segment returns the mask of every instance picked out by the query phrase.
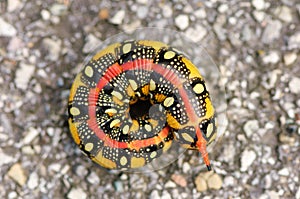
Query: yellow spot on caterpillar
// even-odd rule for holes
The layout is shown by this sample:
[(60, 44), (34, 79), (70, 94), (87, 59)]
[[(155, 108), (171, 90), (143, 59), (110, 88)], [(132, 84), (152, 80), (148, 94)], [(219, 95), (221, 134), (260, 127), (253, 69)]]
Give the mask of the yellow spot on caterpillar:
[(79, 109), (75, 107), (71, 107), (70, 112), (73, 116), (76, 116), (80, 114), (80, 110)]
[(145, 85), (142, 89), (142, 93), (145, 95), (148, 95), (149, 93), (149, 85)]
[(112, 128), (121, 122), (120, 121), (119, 119), (116, 119), (114, 120), (110, 123), (110, 128)]
[(150, 91), (154, 91), (156, 89), (156, 85), (154, 81), (151, 79), (150, 82)]
[(131, 125), (130, 131), (135, 132), (136, 130), (137, 132), (139, 128), (139, 124), (137, 120), (133, 120), (132, 123), (132, 127)]
[(213, 135), (209, 141), (208, 140), (208, 144), (209, 144), (215, 140), (217, 135), (217, 133), (213, 134)]
[(129, 125), (125, 125), (122, 130), (123, 132), (123, 134), (128, 134), (129, 130)]
[(116, 111), (118, 110), (114, 109), (110, 108), (112, 109), (106, 109), (105, 112), (106, 113), (110, 116), (112, 116), (118, 112)]
[(172, 106), (173, 102), (174, 104), (174, 98), (172, 97), (167, 97), (164, 101), (164, 103), (163, 103), (165, 107), (169, 107)]
[(130, 52), (131, 48), (132, 48), (132, 44), (130, 43), (128, 43), (124, 45), (123, 48), (123, 53), (125, 54), (129, 52)]
[(194, 143), (194, 138), (193, 138), (188, 134), (186, 133), (182, 133), (182, 137), (187, 141), (192, 143), (193, 141)]
[(161, 94), (156, 94), (155, 97), (156, 101), (159, 103), (163, 101), (166, 97), (165, 95)]
[(84, 73), (89, 77), (92, 77), (94, 72), (93, 68), (90, 66), (86, 66), (85, 71), (84, 69)]
[(151, 125), (147, 124), (144, 125), (146, 126), (144, 126), (146, 130), (146, 131), (151, 132), (152, 128)]
[(121, 93), (117, 91), (114, 91), (110, 94), (112, 95), (119, 99), (120, 100), (124, 99), (123, 98), (122, 94)]
[(120, 163), (122, 166), (126, 165), (128, 161), (126, 157), (124, 156), (123, 155), (120, 159)]
[(93, 143), (87, 143), (85, 146), (85, 150), (87, 151), (91, 151), (92, 150), (94, 146)]
[(154, 151), (150, 154), (150, 158), (152, 158), (152, 159), (156, 157), (157, 156), (157, 152), (155, 151)]
[(138, 89), (138, 87), (137, 83), (133, 80), (129, 80), (129, 83), (131, 87), (134, 91)]
[(204, 92), (204, 86), (200, 83), (196, 84), (193, 88), (193, 91), (197, 94), (202, 94), (200, 93)]
[(106, 168), (107, 168), (111, 169), (116, 168), (116, 163), (113, 161), (109, 159), (104, 157), (103, 154), (102, 150), (95, 156), (96, 157), (91, 159), (100, 165)]
[(175, 129), (180, 129), (181, 127), (180, 123), (169, 113), (167, 115), (167, 122), (169, 125), (171, 127)]
[(175, 58), (173, 57), (177, 54), (173, 51), (167, 51), (164, 55), (164, 59), (170, 59)]
[(131, 168), (136, 168), (141, 167), (145, 165), (145, 159), (143, 158), (132, 157), (131, 160)]
[(214, 127), (212, 123), (211, 123), (209, 124), (208, 124), (207, 128), (207, 132), (206, 137), (210, 137), (212, 132), (213, 132), (213, 129)]

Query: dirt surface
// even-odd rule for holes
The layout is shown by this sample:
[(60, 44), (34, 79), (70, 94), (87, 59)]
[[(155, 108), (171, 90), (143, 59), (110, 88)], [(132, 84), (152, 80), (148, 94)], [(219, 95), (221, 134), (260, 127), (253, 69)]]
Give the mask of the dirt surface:
[[(8, 0), (0, 2), (0, 188), (0, 198), (166, 198), (257, 198), (261, 199), (292, 198), (300, 199), (300, 158), (299, 154), (300, 132), (300, 2), (283, 0), (278, 1), (260, 0), (244, 1), (240, 0), (224, 1), (213, 0), (207, 1), (148, 1), (144, 0), (114, 1), (69, 0), (53, 1)], [(218, 85), (226, 87), (226, 98), (223, 103), (227, 105), (226, 111), (228, 123), (224, 122), (225, 133), (218, 140), (210, 154), (214, 170), (208, 173), (200, 162), (200, 155), (192, 151), (187, 151), (173, 163), (161, 170), (145, 173), (111, 172), (99, 167), (83, 156), (71, 138), (67, 122), (67, 109), (69, 90), (76, 75), (96, 44), (100, 43), (114, 35), (123, 32), (130, 34), (134, 29), (143, 27), (166, 28), (180, 32), (195, 43), (203, 46), (218, 67), (221, 75)]]

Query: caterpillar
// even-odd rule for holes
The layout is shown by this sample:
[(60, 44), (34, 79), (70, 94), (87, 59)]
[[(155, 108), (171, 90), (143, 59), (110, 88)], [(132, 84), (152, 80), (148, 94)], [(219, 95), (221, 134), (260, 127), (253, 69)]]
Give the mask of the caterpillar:
[(166, 153), (173, 142), (177, 142), (183, 147), (190, 149), (195, 149), (200, 152), (208, 170), (212, 170), (206, 148), (216, 137), (216, 126), (215, 111), (208, 91), (205, 82), (198, 69), (183, 53), (159, 41), (139, 40), (137, 41), (125, 41), (121, 43), (115, 43), (95, 54), (76, 77), (70, 91), (68, 110), (70, 131), (75, 142), (86, 155), (103, 167), (110, 169), (126, 169), (142, 167)]

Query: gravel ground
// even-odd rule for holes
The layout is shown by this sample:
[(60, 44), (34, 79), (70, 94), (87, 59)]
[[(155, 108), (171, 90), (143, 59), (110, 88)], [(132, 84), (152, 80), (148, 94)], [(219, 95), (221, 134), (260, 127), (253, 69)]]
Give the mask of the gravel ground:
[[(245, 1), (241, 0), (223, 1), (219, 0), (201, 1), (192, 0), (154, 1), (140, 0), (118, 1), (64, 0), (58, 1), (0, 0), (0, 7), (0, 146), (0, 198), (161, 198), (165, 199), (174, 198), (257, 198), (261, 199), (292, 198), (300, 199), (300, 158), (299, 154), (300, 128), (300, 3), (295, 0), (257, 0)], [(172, 164), (158, 171), (145, 173), (124, 173), (107, 171), (94, 164), (81, 154), (73, 142), (68, 129), (66, 108), (70, 87), (85, 58), (91, 51), (93, 44), (101, 42), (113, 35), (124, 31), (130, 33), (136, 28), (147, 26), (172, 29), (182, 32), (195, 43), (204, 46), (219, 68), (222, 75), (220, 81), (226, 88), (226, 97), (228, 125), (222, 137), (218, 141), (210, 154), (214, 171), (208, 172), (199, 163), (199, 155), (191, 151), (187, 151)]]

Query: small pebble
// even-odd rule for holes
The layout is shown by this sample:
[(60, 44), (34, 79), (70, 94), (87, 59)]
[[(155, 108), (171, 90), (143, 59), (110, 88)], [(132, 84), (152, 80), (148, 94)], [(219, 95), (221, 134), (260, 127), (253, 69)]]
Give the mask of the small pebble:
[(289, 38), (288, 43), (290, 49), (294, 49), (298, 48), (299, 50), (300, 46), (300, 32), (298, 32), (294, 34)]
[(38, 187), (39, 183), (39, 179), (37, 174), (36, 172), (32, 172), (34, 173), (30, 174), (27, 184), (28, 188), (31, 189), (36, 189), (34, 188)]
[(0, 17), (0, 36), (7, 37), (12, 37), (16, 35), (17, 34), (17, 30), (10, 24)]
[(263, 30), (262, 39), (263, 42), (268, 44), (273, 42), (281, 36), (282, 23), (280, 21), (276, 20), (271, 20), (267, 22), (267, 27), (266, 25), (264, 32)]
[(289, 83), (289, 88), (292, 93), (296, 94), (300, 94), (300, 85), (299, 87), (300, 83), (300, 78), (296, 77), (292, 77), (292, 78)]
[(297, 58), (297, 54), (293, 52), (289, 53), (288, 53), (284, 55), (284, 61), (285, 65), (289, 66), (289, 65), (293, 64), (296, 60)]
[(282, 7), (277, 8), (275, 12), (275, 15), (278, 16), (279, 19), (288, 23), (292, 22), (293, 18), (292, 16), (292, 12), (290, 8), (286, 6), (282, 6)]
[(109, 20), (110, 22), (111, 23), (116, 25), (120, 25), (123, 21), (125, 16), (125, 12), (124, 10), (120, 10)]
[(15, 159), (14, 157), (7, 155), (0, 149), (0, 167), (3, 165), (9, 164), (13, 162)]
[(188, 38), (194, 42), (198, 42), (202, 40), (207, 34), (207, 30), (205, 29), (206, 28), (200, 25), (196, 25), (193, 29), (193, 27), (189, 27), (186, 31), (185, 34)]
[(279, 54), (275, 51), (272, 51), (270, 52), (264, 56), (263, 57), (262, 59), (265, 64), (275, 64), (279, 62), (280, 60)]
[(61, 47), (62, 41), (60, 39), (54, 40), (50, 38), (44, 38), (42, 42), (42, 47), (46, 52), (46, 54), (45, 59), (51, 61), (57, 61), (60, 55), (61, 51)]
[(252, 0), (252, 5), (253, 5), (255, 9), (260, 10), (264, 9), (265, 7), (265, 1), (263, 0)]
[(215, 173), (214, 175), (213, 173), (212, 177), (211, 175), (207, 181), (207, 184), (209, 189), (213, 189), (217, 190), (221, 188), (223, 183), (222, 179), (219, 175)]
[(279, 175), (284, 176), (289, 176), (290, 174), (289, 170), (287, 169), (289, 168), (284, 168), (278, 171), (278, 173)]
[(206, 180), (202, 177), (204, 176), (198, 175), (195, 180), (196, 188), (198, 192), (202, 192), (206, 191), (208, 187), (207, 186)]
[(109, 10), (106, 8), (104, 8), (100, 10), (98, 14), (98, 16), (101, 20), (105, 20), (109, 18)]
[(36, 128), (30, 127), (27, 132), (23, 140), (23, 144), (25, 145), (31, 143), (40, 133)]
[(247, 171), (248, 169), (252, 164), (255, 160), (257, 156), (256, 157), (256, 153), (252, 150), (247, 150), (247, 149), (243, 151), (241, 157), (241, 166), (240, 170), (243, 172)]
[(27, 175), (26, 177), (24, 170), (21, 165), (20, 163), (17, 163), (15, 164), (10, 168), (8, 172), (8, 176), (10, 177), (21, 186), (22, 186), (26, 183), (27, 179)]
[(178, 15), (175, 19), (175, 25), (181, 30), (185, 30), (189, 25), (189, 19), (188, 15), (182, 14)]
[(96, 173), (94, 172), (92, 172), (88, 175), (87, 180), (88, 182), (92, 184), (97, 185), (100, 183), (100, 179)]
[(68, 7), (66, 5), (62, 4), (54, 3), (56, 4), (53, 4), (50, 8), (51, 15), (52, 14), (56, 16), (61, 16), (67, 13), (67, 11)]
[(256, 134), (259, 128), (259, 124), (257, 120), (250, 120), (246, 122), (243, 128), (248, 138), (252, 138), (251, 137), (255, 132)]
[(51, 15), (49, 11), (44, 9), (41, 11), (41, 13), (42, 19), (46, 21), (48, 21), (50, 19)]
[(85, 39), (85, 43), (83, 47), (82, 52), (88, 54), (86, 53), (91, 53), (101, 42), (97, 37), (91, 34), (89, 34)]
[(172, 181), (170, 180), (166, 182), (164, 187), (167, 188), (175, 188), (176, 186), (176, 184)]
[(80, 188), (72, 188), (69, 193), (68, 192), (67, 198), (72, 199), (85, 199), (87, 198), (87, 194)]
[(175, 174), (174, 173), (171, 177), (172, 180), (177, 184), (182, 187), (186, 187), (187, 186), (187, 182), (185, 178), (181, 175)]
[(20, 0), (8, 0), (8, 1), (7, 5), (8, 3), (7, 10), (8, 12), (12, 12), (16, 10), (22, 6), (22, 1)]

